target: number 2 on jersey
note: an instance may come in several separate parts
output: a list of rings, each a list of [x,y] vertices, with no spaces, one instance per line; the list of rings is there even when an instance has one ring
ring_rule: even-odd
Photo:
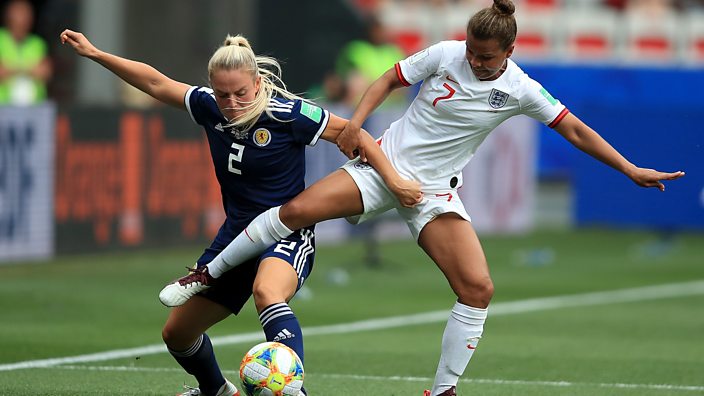
[[[236,143],[232,143],[231,148],[235,150],[229,154],[228,169],[231,172],[240,175],[242,174],[241,170],[236,167],[237,163],[241,163],[242,159],[243,153],[245,146]]]

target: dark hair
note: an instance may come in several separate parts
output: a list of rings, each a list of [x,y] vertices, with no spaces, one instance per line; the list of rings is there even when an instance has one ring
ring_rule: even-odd
[[[494,0],[494,4],[490,7],[484,8],[471,17],[467,26],[467,34],[481,40],[496,39],[504,50],[514,43],[516,37],[517,29],[516,21],[513,15],[515,11],[515,7],[511,0]]]

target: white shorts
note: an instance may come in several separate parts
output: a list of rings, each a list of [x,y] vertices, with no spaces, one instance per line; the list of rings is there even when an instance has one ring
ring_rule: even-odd
[[[456,189],[451,189],[440,191],[424,191],[424,197],[421,203],[412,208],[406,208],[401,205],[395,195],[390,191],[377,171],[372,168],[369,164],[360,162],[359,158],[347,162],[341,168],[350,174],[360,191],[364,207],[364,213],[360,215],[346,218],[350,223],[357,224],[394,208],[406,222],[415,239],[418,240],[419,235],[424,226],[438,216],[445,213],[456,213],[467,221],[472,221],[461,201]]]

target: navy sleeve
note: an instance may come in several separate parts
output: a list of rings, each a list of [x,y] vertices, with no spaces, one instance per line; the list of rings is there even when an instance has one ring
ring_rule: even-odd
[[[327,126],[330,116],[328,111],[312,103],[301,100],[296,100],[291,111],[291,128],[294,139],[303,144],[314,146]]]
[[[214,101],[213,92],[210,88],[193,86],[187,92],[184,99],[186,107],[193,121],[197,124],[204,125],[205,115],[208,104]]]

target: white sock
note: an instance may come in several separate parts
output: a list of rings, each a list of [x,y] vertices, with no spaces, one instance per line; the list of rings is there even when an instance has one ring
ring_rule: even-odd
[[[437,395],[458,384],[459,377],[463,374],[481,337],[488,310],[469,306],[456,302],[447,323],[442,340],[442,351],[432,390],[430,395]]]
[[[280,206],[269,209],[255,218],[244,231],[239,234],[230,244],[207,265],[209,274],[215,278],[219,277],[224,273],[251,258],[262,252],[271,245],[293,233],[287,226],[282,223],[279,217]]]

